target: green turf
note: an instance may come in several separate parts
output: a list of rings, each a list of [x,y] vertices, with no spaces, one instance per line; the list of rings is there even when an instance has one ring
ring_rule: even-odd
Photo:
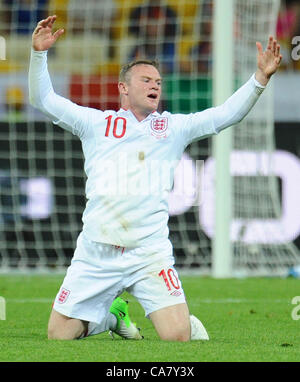
[[[112,340],[107,333],[76,341],[61,341],[47,340],[46,333],[47,323],[51,307],[51,302],[59,287],[63,277],[58,275],[30,276],[0,275],[0,295],[6,298],[6,321],[0,321],[0,361],[56,361],[76,361],[131,362],[141,361],[148,362],[181,362],[217,361],[230,362],[235,361],[296,362],[300,361],[300,320],[292,320],[292,310],[297,307],[291,303],[293,297],[300,295],[300,281],[293,279],[240,279],[218,280],[200,277],[181,277],[191,312],[200,318],[210,335],[210,341],[196,341],[185,343],[164,342],[159,340],[150,321],[145,318],[141,307],[132,296],[125,294],[130,303],[130,312],[133,319],[142,329],[142,333],[146,338],[142,341],[125,341],[121,339]]]

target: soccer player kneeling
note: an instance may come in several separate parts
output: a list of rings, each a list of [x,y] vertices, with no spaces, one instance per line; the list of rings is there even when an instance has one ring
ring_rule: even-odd
[[[281,60],[280,47],[274,39],[270,36],[267,49],[263,51],[262,45],[257,42],[257,72],[222,105],[199,112],[188,114],[173,114],[166,111],[159,113],[158,109],[162,88],[162,80],[157,62],[142,60],[125,65],[121,70],[118,84],[121,107],[119,111],[107,110],[103,111],[77,105],[54,93],[47,67],[47,51],[64,32],[61,28],[53,33],[52,28],[57,16],[50,16],[39,22],[33,34],[29,76],[30,103],[50,118],[52,122],[78,136],[82,143],[85,161],[87,203],[83,215],[83,228],[78,238],[75,253],[54,303],[49,322],[48,337],[56,339],[73,339],[108,331],[129,339],[139,339],[143,338],[129,316],[127,303],[119,297],[125,290],[135,297],[145,310],[145,315],[150,318],[160,338],[174,341],[209,340],[208,335],[202,323],[194,316],[190,314],[183,289],[174,264],[173,248],[168,236],[168,194],[172,188],[175,164],[179,161],[186,147],[191,143],[218,133],[242,120],[256,103],[272,75],[276,72]]]

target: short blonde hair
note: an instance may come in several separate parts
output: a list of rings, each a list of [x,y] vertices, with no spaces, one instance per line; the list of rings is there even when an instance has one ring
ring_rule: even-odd
[[[155,60],[139,59],[141,60],[136,60],[129,63],[125,65],[123,65],[120,71],[119,76],[119,82],[129,82],[129,75],[132,68],[133,67],[137,65],[149,65],[154,66],[159,72],[159,63]]]

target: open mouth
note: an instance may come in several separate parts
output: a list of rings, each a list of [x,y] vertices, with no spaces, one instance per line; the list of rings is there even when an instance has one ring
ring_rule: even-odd
[[[158,95],[154,93],[152,93],[148,95],[148,98],[153,99],[157,99]]]

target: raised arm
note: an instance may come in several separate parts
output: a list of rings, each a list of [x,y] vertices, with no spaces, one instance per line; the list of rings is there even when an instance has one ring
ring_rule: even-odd
[[[270,35],[267,48],[264,52],[261,42],[256,42],[257,50],[257,68],[256,72],[248,82],[239,89],[221,106],[214,108],[214,111],[213,115],[216,132],[220,131],[243,120],[253,107],[269,81],[271,77],[277,70],[279,68],[282,57],[280,53],[280,46],[274,38]]]
[[[32,36],[32,45],[29,69],[29,99],[31,104],[37,108],[52,120],[56,124],[69,131],[81,137],[88,133],[88,128],[90,125],[90,119],[95,110],[89,108],[80,106],[61,96],[55,93],[51,81],[47,66],[47,51],[65,31],[61,28],[54,33],[52,31],[53,25],[57,16],[49,16],[48,18],[39,22]]]
[[[257,70],[246,83],[242,86],[220,106],[214,107],[201,112],[189,114],[185,119],[186,123],[183,132],[187,144],[192,142],[212,135],[218,133],[228,127],[236,124],[243,120],[253,107],[269,81],[271,77],[277,70],[280,65],[282,57],[280,53],[280,46],[274,38],[270,35],[267,48],[264,52],[261,43],[257,42]]]

